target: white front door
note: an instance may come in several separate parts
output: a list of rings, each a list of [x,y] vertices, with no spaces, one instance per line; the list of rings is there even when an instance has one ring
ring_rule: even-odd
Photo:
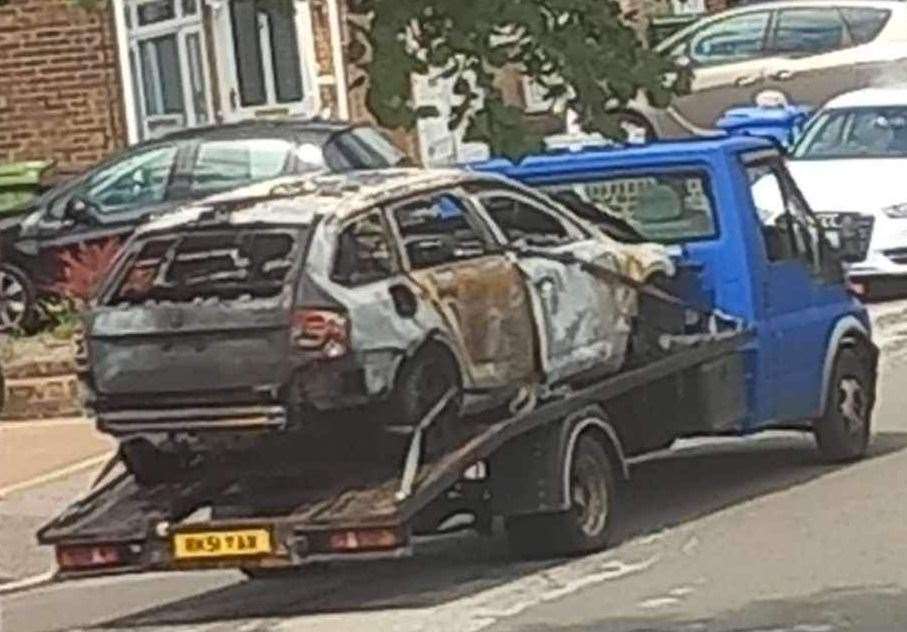
[[[126,0],[123,6],[125,15],[137,126],[140,140],[157,137],[176,130],[212,123],[212,107],[208,88],[210,82],[202,22],[201,0]]]
[[[218,4],[214,11],[214,37],[221,77],[220,88],[222,119],[227,122],[257,117],[297,115],[312,116],[317,114],[320,102],[316,82],[317,70],[309,5],[306,0],[233,0]]]

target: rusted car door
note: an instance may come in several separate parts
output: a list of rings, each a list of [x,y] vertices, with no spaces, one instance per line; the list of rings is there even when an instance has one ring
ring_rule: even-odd
[[[621,287],[598,280],[578,265],[563,263],[555,259],[558,253],[569,252],[583,259],[619,269],[616,254],[608,252],[605,244],[574,221],[515,192],[497,190],[481,192],[476,199],[501,239],[513,247],[519,266],[529,280],[539,321],[543,324],[541,346],[547,383],[556,383],[590,370],[615,372],[623,363],[630,328],[629,315],[622,313]],[[554,257],[542,256],[547,252]]]
[[[409,201],[392,208],[390,212],[405,268],[440,314],[450,330],[446,332],[459,349],[471,382],[466,388],[495,389],[534,383],[539,379],[535,330],[528,291],[518,268],[500,248],[460,196],[444,191]]]

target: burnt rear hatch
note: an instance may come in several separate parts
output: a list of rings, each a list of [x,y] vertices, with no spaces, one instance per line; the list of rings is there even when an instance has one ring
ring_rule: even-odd
[[[94,405],[102,428],[116,434],[130,431],[179,429],[188,422],[194,427],[281,426],[285,420],[278,393],[290,373],[290,315],[296,278],[301,267],[308,230],[297,226],[281,228],[241,227],[199,229],[150,237],[133,244],[102,295],[101,306],[89,315],[86,337],[90,363],[89,384],[95,395]]]

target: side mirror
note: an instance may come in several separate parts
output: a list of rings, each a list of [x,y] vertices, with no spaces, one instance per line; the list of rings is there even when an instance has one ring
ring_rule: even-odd
[[[837,252],[843,261],[848,262],[860,261],[864,258],[867,242],[861,234],[857,226],[851,222],[843,222],[839,230],[838,237]]]
[[[418,299],[410,288],[400,283],[389,288],[389,292],[394,303],[395,309],[400,316],[404,318],[413,318],[416,314],[418,310]]]
[[[673,62],[677,67],[685,70],[691,68],[693,65],[693,60],[689,55],[685,53],[681,53],[673,58]]]
[[[85,197],[75,193],[66,204],[65,208],[64,217],[78,224],[94,224],[96,221],[93,211],[97,209],[97,204]]]

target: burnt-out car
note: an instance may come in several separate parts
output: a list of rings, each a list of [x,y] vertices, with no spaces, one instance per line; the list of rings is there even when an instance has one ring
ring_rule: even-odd
[[[299,428],[334,410],[369,406],[364,421],[411,428],[447,393],[455,394],[444,415],[451,419],[507,405],[527,405],[547,390],[579,379],[618,371],[625,362],[637,293],[622,283],[604,281],[556,255],[566,253],[642,280],[654,274],[671,275],[672,264],[660,246],[616,243],[544,195],[494,177],[451,171],[389,170],[272,182],[177,212],[142,227],[124,248],[86,321],[87,384],[100,429],[123,439],[126,446],[196,441],[205,449],[223,437]]]
[[[36,301],[43,296],[73,295],[82,299],[132,231],[151,216],[168,213],[190,202],[280,176],[317,172],[340,172],[401,166],[407,157],[375,128],[340,122],[286,119],[255,121],[187,130],[140,144],[106,160],[75,179],[55,187],[13,215],[0,219],[0,331],[31,328],[37,321]]]

